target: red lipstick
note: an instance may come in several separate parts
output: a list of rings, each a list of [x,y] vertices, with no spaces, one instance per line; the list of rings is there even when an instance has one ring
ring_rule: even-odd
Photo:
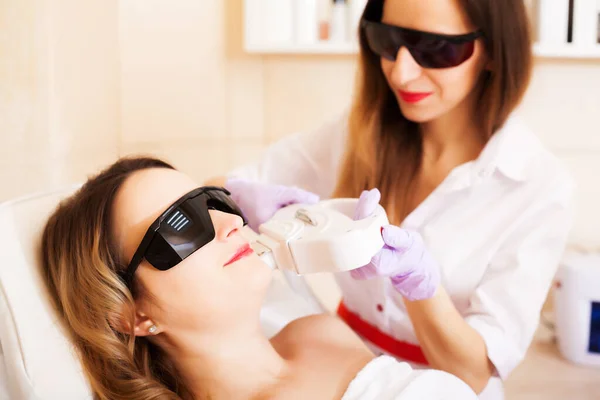
[[[251,248],[249,244],[246,244],[241,247],[238,250],[234,255],[224,266],[227,266],[236,262],[241,259],[250,255],[254,253],[253,249]]]
[[[417,103],[433,94],[433,92],[408,92],[399,90],[398,92],[402,100],[409,103]]]

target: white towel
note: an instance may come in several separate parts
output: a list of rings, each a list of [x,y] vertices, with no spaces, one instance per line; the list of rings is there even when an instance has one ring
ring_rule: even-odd
[[[380,356],[373,360],[363,368],[349,386],[342,400],[477,400],[477,396],[468,385],[456,377],[448,373],[434,370],[413,370],[409,364],[400,362],[389,356]]]

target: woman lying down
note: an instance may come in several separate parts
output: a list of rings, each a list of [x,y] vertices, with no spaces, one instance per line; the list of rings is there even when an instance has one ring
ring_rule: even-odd
[[[271,279],[271,270],[250,249],[239,233],[244,221],[237,207],[223,190],[216,188],[198,188],[191,179],[160,160],[145,158],[131,158],[121,160],[90,180],[75,194],[60,205],[48,222],[43,235],[43,258],[48,287],[78,352],[86,374],[96,398],[113,400],[188,399],[378,399],[476,399],[475,394],[459,379],[440,371],[413,371],[410,366],[385,356],[375,357],[352,331],[336,318],[328,315],[306,317],[292,322],[270,341],[260,331],[259,312]]]

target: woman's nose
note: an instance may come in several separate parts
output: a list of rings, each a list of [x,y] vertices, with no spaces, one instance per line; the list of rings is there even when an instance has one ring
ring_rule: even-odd
[[[215,229],[215,233],[216,239],[221,241],[225,240],[232,235],[238,232],[243,226],[243,221],[241,217],[237,215],[214,210],[209,211]]]
[[[392,72],[392,80],[397,87],[403,86],[407,83],[420,77],[422,73],[422,68],[415,60],[409,50],[405,47],[401,47],[398,51]]]

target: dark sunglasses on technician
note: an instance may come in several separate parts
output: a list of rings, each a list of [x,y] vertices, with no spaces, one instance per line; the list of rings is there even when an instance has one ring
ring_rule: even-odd
[[[246,221],[240,209],[230,197],[230,193],[225,189],[218,187],[201,187],[188,193],[175,202],[154,221],[147,231],[127,268],[123,278],[127,287],[131,287],[134,275],[141,262],[145,259],[155,268],[162,271],[169,270],[196,251],[215,239],[215,230],[208,210],[215,210],[240,216],[246,225]]]
[[[473,55],[475,47],[475,41],[484,36],[481,31],[460,35],[446,35],[409,29],[387,24],[381,22],[383,11],[383,1],[376,1],[370,0],[366,8],[361,23],[361,27],[370,49],[377,55],[391,61],[395,61],[398,53],[402,47],[406,47],[415,61],[423,68],[438,69],[456,67],[468,60]]]

